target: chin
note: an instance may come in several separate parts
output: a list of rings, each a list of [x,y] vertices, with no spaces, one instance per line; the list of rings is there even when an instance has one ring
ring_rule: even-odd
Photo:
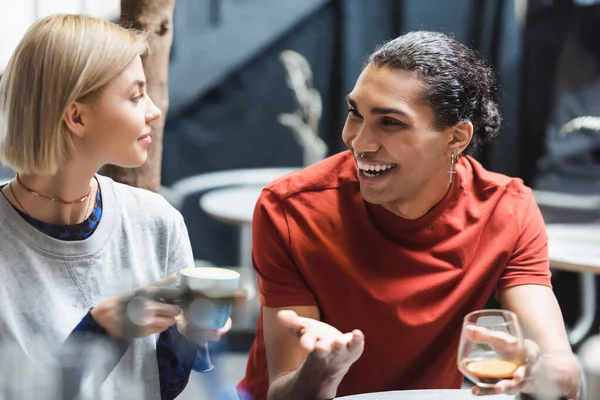
[[[383,196],[373,192],[372,190],[366,189],[361,187],[360,190],[361,195],[364,201],[365,201],[372,204],[376,204],[378,205],[384,203]]]
[[[141,167],[143,165],[147,162],[148,158],[148,151],[144,151],[136,154],[134,154],[134,156],[131,161],[132,167],[133,168]]]
[[[394,195],[390,190],[386,190],[376,191],[371,188],[367,188],[361,187],[360,190],[361,196],[363,200],[371,204],[377,205],[381,205],[398,202],[402,196]]]
[[[147,155],[142,156],[144,157],[137,157],[124,160],[120,160],[119,162],[113,164],[120,166],[118,167],[127,168],[136,168],[140,167],[146,163],[147,159]]]

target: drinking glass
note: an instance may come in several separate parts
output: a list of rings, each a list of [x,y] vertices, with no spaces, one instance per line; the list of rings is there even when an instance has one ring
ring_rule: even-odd
[[[522,330],[515,313],[505,310],[496,310],[492,309],[475,311],[465,316],[458,351],[458,367],[462,374],[478,386],[484,388],[494,387],[499,381],[512,378],[516,369],[525,363],[524,340]],[[473,330],[477,331],[476,335],[471,334]]]

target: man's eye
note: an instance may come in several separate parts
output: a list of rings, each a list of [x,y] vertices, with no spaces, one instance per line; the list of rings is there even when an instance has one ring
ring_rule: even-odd
[[[399,121],[391,119],[383,119],[382,122],[383,125],[388,126],[401,126],[405,125],[405,124]]]

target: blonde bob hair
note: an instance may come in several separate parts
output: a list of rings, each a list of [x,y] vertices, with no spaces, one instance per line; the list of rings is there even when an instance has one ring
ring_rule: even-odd
[[[113,23],[83,15],[53,15],[35,22],[27,31],[14,52],[0,82],[0,162],[19,172],[33,174],[54,174],[60,169],[68,156],[71,138],[63,119],[64,114],[72,102],[82,100],[100,90],[116,78],[136,56],[144,55],[148,50],[147,38],[143,33],[123,28]]]

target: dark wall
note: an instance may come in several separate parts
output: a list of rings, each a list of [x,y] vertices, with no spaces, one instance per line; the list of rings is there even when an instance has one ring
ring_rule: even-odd
[[[218,30],[214,32],[214,38],[196,33],[187,54],[185,37],[176,43],[170,86],[172,108],[167,119],[163,181],[167,185],[189,175],[228,168],[300,164],[301,154],[289,130],[276,121],[278,113],[294,111],[296,107],[292,92],[286,86],[283,68],[278,59],[279,52],[291,48],[304,55],[312,66],[316,87],[323,97],[323,116],[320,134],[329,142],[332,154],[344,148],[339,137],[345,114],[344,96],[351,90],[366,57],[381,42],[410,30],[423,29],[443,31],[476,48],[499,70],[503,98],[504,129],[496,143],[479,155],[491,170],[518,176],[517,124],[520,51],[519,29],[514,18],[514,2],[498,0],[427,0],[332,0],[319,3],[313,0],[312,8],[302,10],[306,13],[300,21],[290,20],[287,29],[281,27],[268,45],[256,46],[254,55],[242,64],[232,62],[214,52],[243,53],[233,42],[223,41],[228,47],[216,50],[214,45],[199,46],[198,40],[218,41]],[[198,71],[216,71],[212,85],[206,81],[206,73],[193,74],[179,66],[178,58],[184,60],[189,70],[189,60],[195,59]],[[269,8],[261,11],[270,16],[266,21],[282,19],[277,14],[286,15],[294,10]],[[197,99],[186,104],[181,100],[193,98],[184,93],[184,87],[198,85]],[[188,56],[194,52],[211,51],[199,58]],[[303,4],[298,1],[287,0],[287,4]],[[250,41],[245,41],[238,46],[249,46]],[[254,32],[250,31],[239,35],[251,36]],[[216,63],[212,58],[216,58],[224,64]],[[186,7],[184,1],[177,7]],[[181,8],[177,14],[186,13]]]
[[[277,122],[277,114],[295,111],[297,107],[293,92],[286,85],[284,69],[278,58],[281,52],[289,49],[297,51],[308,59],[312,66],[315,86],[322,96],[324,105],[332,102],[329,88],[332,62],[330,58],[334,37],[335,19],[332,7],[327,6],[305,19],[299,22],[240,67],[232,71],[218,84],[202,93],[201,97],[177,112],[168,116],[165,130],[163,174],[163,184],[168,185],[179,179],[195,174],[224,169],[300,165],[302,161],[301,152],[290,130]],[[326,126],[331,115],[326,108],[322,125]],[[225,51],[237,51],[233,47]]]
[[[284,69],[278,58],[282,50],[296,50],[307,58],[313,67],[314,84],[321,94],[324,105],[332,102],[330,83],[333,62],[332,53],[335,37],[335,9],[329,4],[310,17],[300,22],[240,68],[230,73],[223,82],[209,90],[174,117],[168,117],[165,131],[163,173],[163,184],[168,185],[179,179],[192,175],[216,170],[273,166],[293,166],[302,164],[302,154],[290,130],[277,122],[276,118],[279,113],[295,111],[297,107],[293,93],[286,85]],[[183,210],[189,229],[195,256],[222,265],[235,265],[237,258],[237,228],[215,222],[199,209],[198,196],[190,196],[185,202]],[[330,125],[331,113],[326,111],[321,126]]]

